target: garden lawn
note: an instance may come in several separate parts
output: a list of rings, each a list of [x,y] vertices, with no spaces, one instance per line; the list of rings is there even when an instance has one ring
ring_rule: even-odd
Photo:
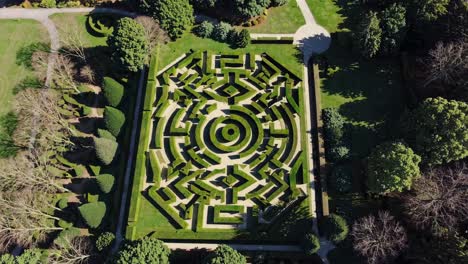
[[[59,33],[68,32],[73,32],[72,28],[76,27],[80,31],[77,33],[82,34],[84,43],[83,44],[84,47],[107,46],[106,42],[106,38],[102,37],[96,37],[92,35],[87,31],[86,26],[86,22],[88,13],[59,13],[51,15],[50,17],[57,26]]]
[[[268,13],[265,21],[259,25],[252,27],[246,27],[252,33],[295,33],[299,27],[305,24],[305,21],[301,12],[295,0],[290,0],[285,6],[275,7],[268,9]]]
[[[48,33],[44,27],[38,22],[31,20],[0,20],[0,67],[1,71],[0,78],[0,115],[3,115],[12,109],[13,89],[19,82],[27,76],[32,76],[32,71],[16,63],[16,55],[19,49],[30,44],[38,42],[49,43]]]
[[[306,0],[313,15],[317,23],[325,28],[328,32],[332,33],[342,31],[344,26],[344,22],[346,18],[344,14],[343,9],[337,2],[342,0]]]
[[[267,53],[280,63],[298,76],[302,78],[302,72],[303,68],[302,60],[302,56],[300,52],[295,46],[287,44],[249,44],[245,49],[232,49],[227,43],[221,43],[211,39],[205,38],[207,39],[200,38],[191,33],[187,32],[179,39],[174,42],[171,42],[166,45],[160,47],[159,58],[159,69],[163,68],[182,55],[190,51],[190,49],[197,50],[208,50],[217,53],[245,53],[252,52],[258,54],[265,52]]]

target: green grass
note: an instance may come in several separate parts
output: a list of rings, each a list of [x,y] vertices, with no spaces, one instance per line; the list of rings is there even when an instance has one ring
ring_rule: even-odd
[[[332,33],[342,31],[344,30],[344,22],[346,18],[342,9],[337,2],[338,0],[306,0],[318,24],[324,27],[328,32]]]
[[[252,27],[246,28],[252,33],[295,33],[297,29],[306,23],[301,12],[295,0],[290,0],[286,5],[278,7],[270,8],[268,11],[267,17],[265,21],[259,25]]]
[[[0,84],[0,116],[11,110],[12,106],[13,95],[12,90],[21,80],[27,76],[32,76],[32,71],[20,65],[16,65],[16,54],[19,49],[27,45],[37,42],[49,43],[47,30],[39,23],[32,20],[2,20],[0,23],[0,63],[1,67]]]
[[[59,33],[63,36],[64,32],[70,33],[74,33],[72,29],[77,25],[79,27],[75,27],[79,30],[79,32],[83,37],[83,46],[86,47],[107,46],[105,37],[96,37],[92,35],[87,31],[86,26],[87,13],[59,13],[51,15],[50,17],[57,26]]]
[[[164,46],[161,46],[159,54],[159,69],[163,68],[177,58],[193,49],[194,50],[208,50],[219,53],[231,52],[240,53],[246,53],[251,52],[259,54],[266,52],[276,60],[291,71],[300,77],[302,77],[303,66],[302,62],[302,56],[299,51],[295,46],[286,44],[282,45],[274,44],[249,44],[245,49],[232,49],[228,44],[215,41],[211,39],[206,39],[200,38],[191,33],[187,32],[179,39],[174,42],[171,42]]]

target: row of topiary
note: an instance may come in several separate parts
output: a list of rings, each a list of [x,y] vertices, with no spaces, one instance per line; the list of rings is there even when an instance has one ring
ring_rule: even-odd
[[[204,21],[200,24],[194,28],[194,33],[198,36],[204,38],[211,38],[217,41],[221,42],[225,42],[230,44],[234,47],[239,48],[243,48],[247,46],[250,42],[250,34],[247,29],[243,29],[238,31],[232,27],[229,23],[223,22],[218,23],[214,24],[208,21]]]

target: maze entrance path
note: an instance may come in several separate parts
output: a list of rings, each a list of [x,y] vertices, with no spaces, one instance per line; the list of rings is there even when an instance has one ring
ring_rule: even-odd
[[[160,238],[183,239],[195,239],[258,238],[258,234],[264,233],[288,216],[294,208],[307,203],[309,176],[304,140],[302,80],[290,72],[267,54],[216,54],[198,51],[191,53],[157,76],[151,76],[152,68],[148,80],[139,150],[135,177],[141,177],[140,181],[134,181],[127,236],[133,238],[137,232],[137,218],[133,214],[142,214],[138,199],[140,191],[170,224],[169,228],[156,229],[153,235]]]

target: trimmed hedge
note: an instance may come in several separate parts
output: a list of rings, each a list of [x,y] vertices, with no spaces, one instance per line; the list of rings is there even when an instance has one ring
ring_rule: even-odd
[[[118,143],[115,141],[109,139],[103,138],[94,138],[94,142],[95,146],[96,154],[98,158],[103,164],[108,165],[112,162],[116,154],[118,147]]]
[[[103,21],[102,21],[105,17],[89,15],[87,18],[87,24],[89,27],[93,32],[92,33],[97,36],[104,37],[110,36],[113,33],[114,29],[112,26],[108,26],[104,25]]]
[[[124,86],[115,80],[109,77],[105,77],[104,76],[102,85],[104,94],[105,97],[111,106],[116,107],[119,105],[123,97],[124,93]]]
[[[78,209],[81,215],[88,226],[92,228],[96,228],[100,226],[102,220],[106,213],[106,204],[103,202],[94,202],[92,203],[88,203],[80,206]]]
[[[320,248],[320,243],[319,238],[315,235],[311,233],[307,233],[304,238],[302,245],[304,252],[308,255],[312,255],[316,253],[317,253]]]
[[[330,215],[326,217],[324,223],[323,227],[325,233],[328,238],[329,239],[335,243],[338,243],[346,239],[347,236],[349,232],[349,228],[344,218],[338,215],[334,214],[330,214]]]
[[[99,129],[98,128],[97,133],[100,138],[105,138],[111,140],[116,141],[116,137],[111,133],[107,130],[103,129]]]
[[[119,134],[121,129],[125,122],[125,116],[122,111],[119,110],[113,107],[107,106],[105,107],[104,116],[104,121],[106,126],[110,133],[111,132],[116,138]]]
[[[114,185],[115,179],[113,175],[109,174],[103,174],[96,176],[96,181],[99,187],[102,192],[107,194],[108,193],[111,191]]]

